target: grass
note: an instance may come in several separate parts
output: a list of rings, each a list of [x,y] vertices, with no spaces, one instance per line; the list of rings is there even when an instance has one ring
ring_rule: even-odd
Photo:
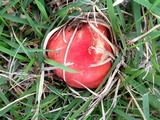
[[[100,0],[95,2],[88,0],[80,0],[75,2],[59,0],[58,2],[47,0],[25,0],[27,1],[18,0],[2,1],[0,3],[0,118],[5,120],[7,119],[11,120],[46,119],[50,119],[54,120],[59,119],[65,119],[70,120],[77,119],[90,120],[95,119],[122,120],[120,119],[133,120],[141,119],[148,120],[156,120],[160,119],[160,36],[160,19],[160,0],[147,0],[143,1],[137,0],[133,0],[116,4],[119,1],[107,0]],[[61,25],[68,20],[70,16],[78,16],[82,12],[87,13],[90,11],[96,11],[103,15],[104,12],[108,16],[102,16],[108,18],[115,34],[116,42],[119,48],[119,54],[114,61],[112,68],[102,84],[97,89],[93,90],[87,89],[85,90],[69,88],[65,83],[55,76],[50,65],[54,65],[68,71],[77,72],[57,63],[49,60],[43,57],[43,46],[46,35],[53,29]],[[72,8],[80,7],[82,11],[77,11]],[[73,9],[72,13],[67,12],[72,9]]]

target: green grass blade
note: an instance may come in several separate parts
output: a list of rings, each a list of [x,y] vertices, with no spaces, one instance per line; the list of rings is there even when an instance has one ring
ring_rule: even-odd
[[[6,104],[9,104],[9,101],[2,91],[0,91],[0,97],[2,101]]]
[[[31,93],[33,94],[29,94],[25,96],[15,100],[15,101],[12,102],[6,105],[5,107],[1,108],[0,109],[0,116],[2,116],[11,109],[12,109],[13,106],[18,102],[26,98],[35,94],[36,93]]]
[[[113,30],[113,31],[116,36],[118,29],[117,30],[118,27],[117,26],[116,17],[113,5],[112,0],[107,0],[108,12],[108,13],[110,20]]]
[[[83,4],[87,1],[85,0],[81,0],[79,1],[74,3],[67,6],[62,9],[58,10],[55,14],[56,15],[60,15],[58,16],[64,17],[68,15],[69,8],[76,7],[81,7],[83,5],[85,5]]]
[[[133,10],[135,22],[136,31],[136,35],[139,36],[141,35],[141,29],[142,31],[141,23],[142,21],[141,18],[142,20],[141,15],[141,8],[139,4],[135,2],[133,2]],[[143,47],[141,44],[139,47],[139,51],[136,52],[136,56],[134,62],[138,64],[138,62],[137,62],[140,58],[141,60],[141,58],[143,54]],[[140,43],[143,41],[141,40],[137,41]]]
[[[150,91],[142,84],[134,80],[131,80],[130,83],[134,88],[136,90],[141,94],[143,95],[144,94],[148,93],[150,106],[152,106],[152,107],[160,112],[160,102],[156,97],[156,96],[148,92]]]
[[[34,96],[30,96],[29,98],[28,96],[28,99],[26,103],[27,104],[25,108],[25,113],[26,115],[30,113],[32,112],[30,112],[33,106],[32,104],[34,103],[32,103],[34,99]]]
[[[126,80],[120,85],[120,87],[124,86],[129,83],[129,82],[133,80],[144,73],[145,71],[145,69],[138,70],[134,70],[132,69],[134,73],[130,76],[126,76]]]
[[[49,21],[49,18],[46,11],[44,7],[44,5],[42,5],[42,3],[40,1],[36,0],[35,1],[39,9],[46,20]]]
[[[3,17],[0,17],[0,21],[5,25],[8,27],[9,27],[9,26]],[[2,33],[3,32],[0,33],[1,35]]]
[[[26,74],[27,76],[27,74],[31,68],[34,64],[36,59],[34,58],[32,58],[29,63],[23,71],[22,75],[20,75],[16,81],[18,83]]]
[[[21,7],[30,25],[34,30],[36,34],[40,39],[41,37],[42,39],[43,35],[36,25],[35,25],[33,21],[28,14],[24,9],[25,8]]]
[[[24,0],[22,3],[25,9],[31,4],[33,0]]]
[[[88,101],[87,101],[77,110],[76,111],[76,112],[69,118],[73,120],[76,119],[77,116],[79,116],[79,114],[83,112],[88,106],[91,100],[90,98]],[[85,119],[85,118],[84,117],[84,119]]]
[[[9,4],[1,10],[0,9],[0,14],[3,14],[13,6],[18,3],[19,0],[13,0],[9,2],[11,4]]]
[[[60,92],[60,90],[52,86],[48,86],[48,87],[51,91],[53,93],[57,95],[58,96],[62,97],[62,94],[61,96],[62,92]]]
[[[27,55],[30,60],[31,60],[33,56],[31,56],[23,45],[23,44],[17,37],[14,31],[13,32],[14,36],[16,40],[19,45],[23,50],[26,55]]]
[[[44,62],[57,68],[59,68],[68,72],[73,73],[79,73],[77,71],[63,65],[57,62],[50,59],[45,59]]]
[[[126,41],[120,27],[118,27],[118,28],[120,32],[119,31],[119,36],[123,46],[125,52],[127,49]]]
[[[160,12],[159,14],[160,8],[156,6],[160,3],[160,1],[158,0],[156,0],[155,3],[156,4],[152,4],[147,0],[142,0],[144,1],[140,0],[133,0],[136,2],[139,4],[140,4],[148,9],[150,10],[148,11],[152,11],[156,14],[160,16]]]
[[[29,21],[26,19],[21,18],[17,16],[14,16],[9,14],[3,13],[5,14],[0,14],[0,17],[11,21],[14,22],[23,24],[28,25],[30,25],[30,22],[34,25],[38,27],[38,28],[42,28],[47,29],[49,26],[47,24],[43,24],[39,22],[35,21],[31,21],[29,18],[30,21]]]
[[[136,119],[132,117],[126,113],[125,113],[121,110],[117,108],[116,107],[113,111],[117,114],[121,116],[127,120],[136,120]]]
[[[125,30],[126,28],[126,23],[124,22],[126,22],[120,7],[118,6],[116,6],[117,11],[119,16],[120,24],[121,24],[123,29]],[[118,30],[121,31],[122,33],[122,30]]]
[[[146,118],[148,120],[150,119],[150,115],[149,106],[149,98],[148,93],[147,93],[143,95],[143,111]]]
[[[0,51],[9,55],[23,61],[29,61],[29,59],[19,54],[15,54],[15,52],[6,48],[2,46],[0,46]]]

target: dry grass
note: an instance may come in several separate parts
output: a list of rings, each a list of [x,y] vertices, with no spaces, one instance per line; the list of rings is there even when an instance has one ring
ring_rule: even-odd
[[[0,93],[0,119],[88,119],[99,119],[103,120],[108,119],[125,119],[129,120],[142,119],[160,119],[160,89],[159,91],[160,83],[160,62],[159,18],[160,2],[157,0],[154,2],[148,0],[144,1],[140,1],[136,0],[132,1],[124,0],[116,0],[112,2],[111,0],[101,0],[97,1],[85,0],[74,1],[68,0],[47,0],[24,1],[24,2],[15,0],[11,1],[3,0],[0,3],[1,7],[0,12]],[[85,90],[69,88],[64,81],[58,78],[51,69],[56,69],[57,65],[53,67],[49,65],[50,62],[43,55],[46,51],[42,48],[48,43],[44,40],[49,38],[49,36],[66,25],[68,20],[79,19],[83,22],[89,22],[92,28],[96,30],[92,22],[99,23],[99,18],[103,18],[103,23],[101,23],[113,31],[113,39],[118,49],[113,45],[114,55],[111,54],[113,62],[113,66],[101,85],[95,90],[86,88]],[[70,71],[68,63],[61,68]],[[105,38],[108,43],[113,44],[109,40]],[[93,19],[86,17],[91,15]],[[85,20],[82,16],[86,16]]]

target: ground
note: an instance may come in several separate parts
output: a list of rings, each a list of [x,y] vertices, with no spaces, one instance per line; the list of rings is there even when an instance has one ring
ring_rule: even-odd
[[[147,120],[156,120],[160,119],[160,36],[159,30],[160,26],[160,0],[154,0],[78,0],[34,0],[36,1],[28,0],[2,0],[0,3],[0,113],[1,119],[11,119],[16,120],[27,119],[67,119],[71,120],[76,119],[81,119],[85,120],[96,119],[123,120],[121,119],[132,120],[142,119]],[[43,48],[47,34],[52,30],[67,22],[69,19],[84,15],[85,16],[89,15],[90,13],[93,19],[101,17],[112,28],[114,43],[117,47],[111,70],[106,76],[102,84],[96,89],[77,89],[69,87],[61,78],[57,77],[52,69],[60,68],[67,71],[73,71],[65,66],[45,58],[44,54],[45,50]]]

